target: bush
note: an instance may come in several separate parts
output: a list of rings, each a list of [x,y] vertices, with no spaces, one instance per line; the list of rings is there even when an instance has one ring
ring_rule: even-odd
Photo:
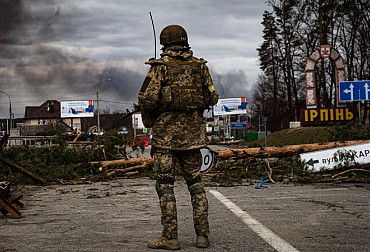
[[[340,141],[357,140],[369,139],[370,135],[370,127],[361,124],[357,122],[351,122],[341,125],[342,124],[337,124],[331,127],[326,128],[326,129],[332,137],[332,140],[336,141]]]

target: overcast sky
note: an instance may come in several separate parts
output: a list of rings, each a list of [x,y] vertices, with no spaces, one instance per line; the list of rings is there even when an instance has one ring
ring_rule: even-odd
[[[154,56],[154,37],[149,12],[153,15],[157,37],[157,45],[156,58],[160,55],[159,33],[168,24],[181,24],[187,31],[190,45],[196,57],[207,59],[217,91],[225,97],[235,97],[246,96],[248,100],[252,95],[251,91],[259,73],[257,48],[262,42],[262,16],[264,11],[271,8],[262,0],[155,0],[82,0],[78,1],[66,0],[0,0],[0,91],[6,92],[10,97],[15,118],[24,117],[25,106],[38,106],[48,99],[55,99],[60,101],[77,100],[96,100],[97,84],[108,77],[113,81],[100,84],[99,92],[102,108],[109,107],[111,111],[124,110],[137,101],[137,93],[149,68],[144,62]],[[0,92],[0,118],[9,118],[9,98]]]

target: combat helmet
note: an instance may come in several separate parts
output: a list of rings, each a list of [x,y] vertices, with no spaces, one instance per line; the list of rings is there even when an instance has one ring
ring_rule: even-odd
[[[176,44],[188,46],[188,39],[187,34],[185,29],[179,25],[168,25],[161,31],[160,38],[160,44],[166,46],[164,45]]]

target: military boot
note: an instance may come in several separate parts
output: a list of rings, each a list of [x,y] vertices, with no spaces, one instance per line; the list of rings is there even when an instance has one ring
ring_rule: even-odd
[[[162,236],[157,239],[153,239],[149,240],[148,245],[149,248],[157,249],[176,250],[180,249],[180,247],[178,239],[168,239]]]
[[[207,248],[209,245],[209,240],[207,236],[198,235],[197,237],[195,246],[198,248]]]

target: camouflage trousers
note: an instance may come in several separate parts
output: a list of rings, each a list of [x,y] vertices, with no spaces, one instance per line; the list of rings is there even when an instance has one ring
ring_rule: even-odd
[[[161,216],[161,222],[163,226],[162,236],[171,239],[178,237],[178,227],[177,218],[176,199],[173,191],[175,178],[175,169],[177,162],[180,166],[182,171],[191,195],[191,201],[193,209],[193,219],[195,231],[197,235],[209,235],[208,210],[208,202],[205,191],[201,183],[200,170],[202,162],[202,157],[199,149],[179,151],[160,149],[156,149],[154,156],[154,170],[157,175],[156,189],[160,200]]]

